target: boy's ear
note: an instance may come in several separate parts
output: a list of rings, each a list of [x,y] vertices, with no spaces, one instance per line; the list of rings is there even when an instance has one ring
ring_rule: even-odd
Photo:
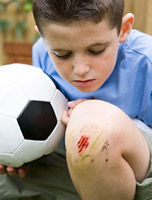
[[[36,24],[34,27],[34,29],[35,31],[40,34],[39,30]]]
[[[134,21],[134,15],[130,13],[127,14],[123,17],[121,29],[119,38],[119,42],[122,43],[126,41],[132,29]]]

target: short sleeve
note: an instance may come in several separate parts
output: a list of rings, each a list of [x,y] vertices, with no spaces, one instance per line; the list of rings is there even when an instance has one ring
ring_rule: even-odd
[[[147,59],[146,58],[146,63],[145,76],[144,83],[143,96],[141,104],[141,106],[138,118],[142,120],[145,123],[150,126],[152,126],[152,64],[151,60]]]
[[[42,38],[41,38],[33,45],[32,50],[32,60],[33,66],[34,66],[38,67],[43,68],[43,64],[42,63],[44,55],[46,52],[46,48],[45,50],[44,44]]]

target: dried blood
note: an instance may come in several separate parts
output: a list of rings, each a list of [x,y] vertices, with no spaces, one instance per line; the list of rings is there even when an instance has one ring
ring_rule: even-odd
[[[82,137],[81,135],[81,137],[77,144],[79,152],[79,154],[82,150],[87,148],[89,144],[89,140],[88,142],[89,138],[89,137],[83,135]]]

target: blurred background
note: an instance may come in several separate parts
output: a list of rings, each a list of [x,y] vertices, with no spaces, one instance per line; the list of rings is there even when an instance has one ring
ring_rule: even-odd
[[[32,64],[32,45],[38,40],[39,36],[34,29],[34,25],[35,25],[32,13],[32,0],[0,0],[0,65],[17,62],[22,63]],[[129,12],[133,13],[135,15],[135,19],[134,28],[146,33],[152,35],[152,0],[125,0],[125,14]]]

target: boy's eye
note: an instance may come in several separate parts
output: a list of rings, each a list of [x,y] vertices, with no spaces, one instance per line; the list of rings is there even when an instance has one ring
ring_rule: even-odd
[[[71,52],[64,54],[62,54],[54,53],[56,57],[63,59],[65,59],[71,56]]]
[[[104,49],[98,50],[97,51],[93,50],[89,50],[89,54],[90,53],[94,55],[98,55],[104,52],[105,48]]]

